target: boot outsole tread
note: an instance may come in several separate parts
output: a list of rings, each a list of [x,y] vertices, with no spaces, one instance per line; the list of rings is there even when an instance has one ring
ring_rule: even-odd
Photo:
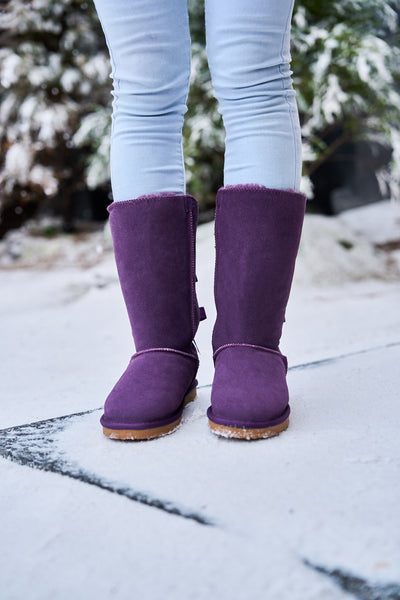
[[[275,436],[288,428],[289,422],[289,417],[284,421],[277,425],[264,428],[249,428],[228,426],[215,423],[209,419],[209,425],[212,432],[217,435],[227,438],[243,439],[246,440],[263,439]]]

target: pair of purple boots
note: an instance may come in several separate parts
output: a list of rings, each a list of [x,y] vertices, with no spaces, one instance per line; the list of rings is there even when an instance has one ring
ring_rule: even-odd
[[[216,255],[214,292],[217,312],[212,338],[213,356],[215,369],[210,406],[207,413],[211,430],[220,436],[247,439],[265,438],[278,434],[288,427],[290,407],[286,377],[288,359],[278,350],[301,234],[307,198],[300,193],[248,184],[222,187],[216,197],[215,232]],[[117,439],[148,439],[170,433],[179,425],[185,404],[195,399],[199,361],[194,339],[200,321],[205,318],[204,309],[198,306],[196,291],[196,232],[199,206],[193,196],[163,193],[112,203],[108,208],[118,274],[132,329],[136,352],[107,398],[100,421],[106,436]]]

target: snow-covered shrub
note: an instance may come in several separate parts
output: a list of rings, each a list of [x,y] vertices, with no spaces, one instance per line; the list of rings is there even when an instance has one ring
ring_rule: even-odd
[[[57,205],[57,200],[65,206],[65,196],[87,187],[96,188],[109,181],[107,154],[110,124],[110,66],[104,38],[92,3],[73,0],[54,2],[47,0],[13,0],[0,13],[0,84],[1,88],[0,111],[0,215],[6,207],[14,206],[22,213],[27,202],[41,203],[48,199]]]
[[[333,0],[323,3],[316,0],[297,0],[292,25],[292,58],[293,76],[301,118],[304,149],[304,176],[308,177],[347,142],[366,141],[377,146],[381,145],[393,150],[391,164],[377,173],[383,195],[398,197],[400,182],[400,59],[399,6],[395,0]],[[327,143],[327,137],[334,141]]]
[[[12,0],[0,12],[0,219],[4,207],[15,206],[20,213],[27,201],[56,203],[75,191],[109,186],[109,150],[112,103],[112,84],[109,57],[100,23],[91,0],[65,0],[56,3],[51,0]],[[377,173],[384,195],[398,196],[400,185],[400,61],[399,9],[396,0],[296,0],[292,28],[293,77],[300,111],[304,144],[302,189],[310,198],[312,191],[310,176],[345,143],[362,140],[392,149],[392,164]],[[211,84],[205,49],[203,0],[188,0],[192,43],[192,79],[183,131],[189,193],[195,193],[204,206],[213,204],[215,191],[222,182],[224,131]]]

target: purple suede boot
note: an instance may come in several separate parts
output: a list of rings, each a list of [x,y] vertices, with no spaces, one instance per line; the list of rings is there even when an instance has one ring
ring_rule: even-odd
[[[270,189],[257,184],[227,186],[219,190],[216,199],[215,232],[216,255],[214,291],[217,313],[212,339],[213,355],[215,370],[211,395],[211,405],[207,412],[211,430],[221,436],[248,439],[255,439],[273,436],[287,428],[290,414],[288,388],[286,380],[287,358],[280,352],[279,343],[292,281],[305,212],[306,196],[293,191]]]
[[[136,352],[131,358],[126,369],[106,399],[103,414],[100,419],[105,436],[118,439],[148,439],[169,433],[179,425],[184,406],[196,396],[198,360],[194,339],[199,323],[205,316],[204,309],[198,306],[195,287],[195,240],[199,205],[193,196],[170,193],[159,193],[130,200],[113,202],[108,208],[116,263],[121,287],[130,320]]]

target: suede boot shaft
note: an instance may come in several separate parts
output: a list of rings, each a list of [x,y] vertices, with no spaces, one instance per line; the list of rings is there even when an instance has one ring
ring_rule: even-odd
[[[302,194],[290,191],[269,189],[254,185],[238,185],[221,188],[217,193],[215,223],[216,262],[214,294],[217,311],[217,318],[213,331],[212,342],[214,352],[223,345],[231,343],[245,343],[278,349],[300,241],[306,203],[306,197]]]
[[[195,237],[198,215],[198,203],[191,195],[160,194],[139,197],[133,200],[114,202],[108,208],[116,263],[122,291],[131,324],[136,351],[152,348],[173,348],[189,353],[192,348],[192,342],[199,324],[199,310],[195,290]]]

